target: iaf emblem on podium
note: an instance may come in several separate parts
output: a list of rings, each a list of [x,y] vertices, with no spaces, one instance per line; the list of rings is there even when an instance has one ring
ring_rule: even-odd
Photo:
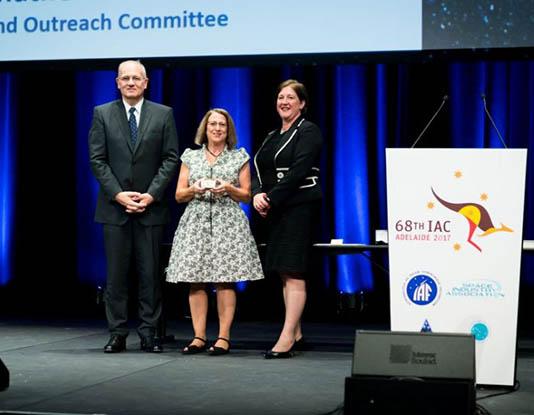
[[[440,293],[440,287],[437,278],[429,273],[416,272],[410,276],[405,283],[404,290],[404,295],[407,302],[419,306],[433,305],[438,301]]]

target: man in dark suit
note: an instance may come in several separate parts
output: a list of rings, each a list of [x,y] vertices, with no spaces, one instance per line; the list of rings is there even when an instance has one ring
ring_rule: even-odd
[[[164,225],[169,220],[169,211],[164,199],[166,188],[177,172],[178,160],[177,150],[178,142],[174,117],[171,108],[143,99],[148,82],[144,66],[138,61],[128,61],[120,63],[116,83],[123,98],[95,107],[92,124],[89,134],[89,151],[91,168],[100,186],[94,221],[103,224],[105,248],[107,260],[106,315],[111,336],[103,351],[116,354],[126,349],[128,302],[128,277],[132,266],[138,276],[138,309],[141,322],[137,330],[140,337],[142,350],[149,352],[162,352],[162,346],[155,334],[162,309],[161,298],[161,279],[159,275],[159,251]]]

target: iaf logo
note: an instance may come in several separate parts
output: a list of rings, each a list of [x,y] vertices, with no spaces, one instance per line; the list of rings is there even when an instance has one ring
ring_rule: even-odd
[[[436,277],[430,273],[426,272],[417,272],[409,276],[405,283],[404,290],[404,295],[407,302],[420,306],[434,305],[439,300],[440,294],[440,288],[439,283]]]
[[[471,333],[474,337],[476,341],[485,341],[487,338],[489,334],[489,329],[487,325],[481,322],[474,323],[471,329]]]

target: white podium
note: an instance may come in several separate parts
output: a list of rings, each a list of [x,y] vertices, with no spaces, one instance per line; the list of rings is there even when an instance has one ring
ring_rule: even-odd
[[[516,339],[527,150],[521,149],[387,149],[388,235],[389,242],[391,325],[392,331],[427,331],[447,333],[470,333],[476,338],[476,384],[513,386],[515,379]]]

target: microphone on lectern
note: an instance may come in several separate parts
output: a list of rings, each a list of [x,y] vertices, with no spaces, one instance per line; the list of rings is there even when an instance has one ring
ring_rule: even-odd
[[[481,97],[484,105],[484,109],[487,116],[491,122],[493,127],[497,133],[498,136],[504,148],[508,148],[504,141],[503,137],[501,136],[500,132],[495,123],[487,107],[486,99],[486,95],[483,93],[481,93]]]
[[[442,109],[445,104],[448,100],[448,95],[444,95],[442,99],[441,105],[439,107],[426,125],[414,142],[410,148],[414,148],[415,146],[418,142],[436,117]]]

